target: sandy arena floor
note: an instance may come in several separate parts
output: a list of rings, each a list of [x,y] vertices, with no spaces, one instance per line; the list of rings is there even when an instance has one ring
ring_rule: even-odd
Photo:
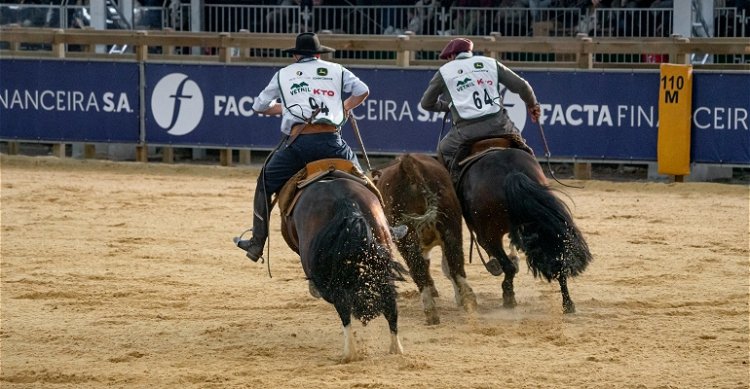
[[[584,189],[566,189],[573,212],[596,259],[569,287],[579,312],[563,316],[558,286],[534,279],[524,266],[516,279],[517,309],[501,308],[500,280],[489,275],[477,259],[467,266],[468,279],[478,296],[479,311],[471,317],[454,305],[452,289],[435,259],[431,267],[440,291],[441,325],[426,327],[419,297],[412,281],[399,283],[400,332],[406,353],[389,356],[387,324],[381,316],[366,327],[356,324],[357,338],[366,355],[365,360],[341,365],[342,340],[340,323],[332,305],[311,297],[297,258],[280,237],[278,213],[272,219],[270,279],[265,265],[250,262],[230,240],[250,225],[250,204],[258,168],[124,163],[1,156],[0,386],[4,388],[50,387],[259,388],[746,388],[750,386],[748,309],[750,258],[748,222],[750,199],[748,186],[721,184],[587,181]]]

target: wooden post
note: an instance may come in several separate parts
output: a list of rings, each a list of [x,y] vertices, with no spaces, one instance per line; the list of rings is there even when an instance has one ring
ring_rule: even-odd
[[[219,55],[219,62],[224,63],[231,63],[231,47],[228,47],[228,39],[230,36],[230,34],[226,32],[219,33],[220,40]]]
[[[162,48],[162,55],[169,56],[173,55],[175,50],[174,51],[175,47],[172,43],[168,45],[163,45]],[[174,32],[174,29],[170,27],[167,27],[163,28],[164,33],[165,32],[170,33]]]
[[[581,180],[590,180],[592,177],[592,167],[591,163],[583,162],[574,162],[574,178]]]
[[[162,150],[162,161],[165,163],[174,163],[174,151],[173,147],[169,146],[164,146],[166,147],[162,147],[161,152]]]
[[[19,154],[20,150],[20,142],[11,141],[9,142],[8,143],[8,154],[11,155],[15,155]]]
[[[416,58],[416,51],[409,51],[409,60],[410,62],[415,60]],[[417,35],[412,31],[405,31],[404,34],[405,35],[411,39],[411,37]]]
[[[682,51],[679,47],[681,43],[688,43],[691,41],[687,38],[683,37],[678,34],[672,36],[674,43],[669,53],[669,62],[675,64],[691,64],[690,54]]]
[[[96,157],[96,148],[94,144],[84,144],[83,157],[85,159],[92,159]]]
[[[148,34],[148,32],[144,30],[135,31],[138,37],[136,47],[135,45],[136,60],[140,62],[146,61],[148,58],[148,46],[145,42],[145,38]]]
[[[64,29],[55,29],[54,32],[52,47],[52,54],[54,58],[65,58],[66,54],[65,43],[62,43],[62,39],[61,37],[64,33]]]
[[[397,66],[402,67],[408,67],[410,62],[410,50],[401,50],[397,51],[396,60]],[[409,40],[409,35],[400,35],[396,38],[400,41],[404,41]]]
[[[250,165],[251,163],[251,151],[246,149],[243,149],[239,150],[239,164],[244,165]]]
[[[226,149],[221,149],[220,152],[220,162],[221,166],[232,166],[232,151],[231,147]]]
[[[241,49],[240,53],[240,57],[245,58],[249,58],[251,55],[251,48],[249,47],[245,47]],[[249,30],[245,29],[240,29],[239,32],[240,35],[249,35]]]
[[[141,144],[136,146],[136,161],[139,162],[148,162],[148,148],[145,144]]]
[[[503,35],[499,32],[497,31],[491,31],[493,32],[490,32],[491,41],[495,42]],[[489,53],[489,57],[494,59],[496,60],[500,60],[500,55],[501,53],[497,51],[490,51]]]
[[[592,43],[592,39],[588,35],[583,33],[578,33],[577,37],[581,43],[580,49],[578,53],[576,53],[576,60],[579,68],[584,69],[593,69],[593,54],[590,49]]]
[[[65,158],[66,156],[66,144],[64,143],[57,143],[52,145],[52,155],[58,158]]]

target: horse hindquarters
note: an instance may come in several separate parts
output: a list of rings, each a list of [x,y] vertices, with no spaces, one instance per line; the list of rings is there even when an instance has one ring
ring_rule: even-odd
[[[408,232],[405,237],[396,242],[397,247],[408,266],[413,280],[420,291],[423,308],[428,325],[440,323],[438,308],[435,299],[438,294],[429,270],[430,260],[428,254],[433,247],[441,244],[444,273],[453,283],[457,303],[470,312],[476,309],[476,299],[471,288],[466,280],[462,242],[461,208],[447,170],[430,155],[406,153],[399,157],[395,164],[383,168],[377,184],[384,198],[386,213],[391,224],[402,224],[408,226]]]
[[[574,312],[575,308],[567,289],[567,276],[576,276],[583,272],[592,258],[588,246],[572,218],[566,205],[555,196],[548,187],[533,180],[524,173],[516,171],[506,175],[504,186],[510,224],[511,243],[525,252],[528,264],[535,277],[541,276],[548,280],[557,279],[560,283],[563,300],[563,308],[566,313]]]
[[[376,233],[382,229],[376,230],[365,216],[358,202],[352,199],[341,198],[332,205],[333,212],[328,220],[312,241],[308,252],[309,258],[303,258],[309,265],[311,280],[324,299],[335,306],[341,320],[345,335],[344,361],[358,359],[351,330],[351,315],[365,324],[382,313],[388,322],[391,333],[391,352],[402,352],[397,333],[397,323],[398,317],[395,288],[393,284],[394,266],[389,247],[379,242]]]

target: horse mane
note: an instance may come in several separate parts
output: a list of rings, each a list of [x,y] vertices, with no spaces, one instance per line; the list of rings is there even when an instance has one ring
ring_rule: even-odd
[[[379,242],[374,233],[373,229],[357,203],[349,199],[342,198],[335,201],[334,207],[337,211],[330,222],[317,234],[312,243],[311,274],[310,278],[324,299],[335,305],[344,303],[352,308],[352,315],[365,324],[379,315],[384,309],[383,302],[388,301],[387,296],[394,294],[392,283],[394,279],[403,279],[400,269],[395,265],[389,247]]]

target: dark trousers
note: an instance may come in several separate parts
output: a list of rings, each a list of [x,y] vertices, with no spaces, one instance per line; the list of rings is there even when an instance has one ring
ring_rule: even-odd
[[[340,158],[350,160],[361,171],[361,167],[355,154],[341,136],[339,132],[331,133],[301,134],[289,144],[290,139],[287,135],[277,150],[273,153],[261,172],[256,187],[253,204],[254,211],[253,222],[253,237],[265,239],[268,235],[268,216],[270,212],[269,205],[271,201],[271,195],[278,192],[289,179],[306,166],[307,163],[326,158]]]

